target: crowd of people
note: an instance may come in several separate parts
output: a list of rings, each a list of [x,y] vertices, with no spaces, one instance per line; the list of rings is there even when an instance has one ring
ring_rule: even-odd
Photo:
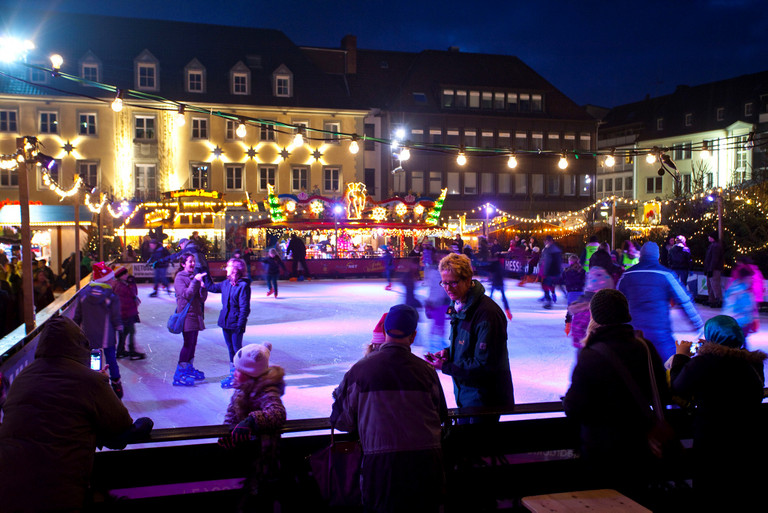
[[[762,274],[750,260],[741,256],[731,274],[731,284],[722,292],[723,251],[715,233],[710,235],[705,265],[711,306],[724,312],[704,323],[686,286],[691,257],[683,236],[671,238],[663,249],[653,242],[623,244],[621,252],[611,252],[607,244],[591,239],[580,257],[572,254],[564,267],[562,250],[551,235],[540,250],[533,238],[512,240],[507,258],[526,258],[520,285],[525,286],[535,274],[542,287],[544,308],[551,309],[560,290],[567,307],[565,330],[577,352],[569,389],[563,398],[564,412],[580,426],[580,454],[588,479],[596,487],[616,489],[644,504],[658,463],[648,434],[660,404],[690,407],[694,418],[695,493],[701,511],[722,507],[723,488],[750,502],[759,490],[757,473],[723,475],[722,469],[746,469],[756,454],[760,462],[766,450],[755,429],[763,394],[765,352],[749,350],[746,337],[758,328],[757,306],[762,300]],[[358,435],[363,454],[360,488],[365,511],[439,511],[446,497],[443,440],[448,418],[445,398],[438,373],[451,377],[456,405],[464,410],[456,424],[495,426],[500,412],[515,407],[513,375],[509,362],[507,327],[513,317],[504,292],[501,245],[481,237],[476,252],[457,238],[448,252],[421,243],[404,278],[405,300],[382,315],[362,358],[347,371],[333,394],[331,426]],[[37,478],[51,484],[53,503],[77,509],[84,501],[95,446],[120,448],[151,431],[150,419],[132,420],[120,400],[123,394],[118,358],[145,359],[136,338],[140,302],[136,285],[126,268],[91,262],[92,280],[78,295],[72,321],[58,316],[46,323],[34,360],[14,381],[4,400],[0,439],[0,476],[9,483],[34,477],[14,474],[7,462],[32,458],[47,470]],[[227,261],[224,281],[212,280],[204,253],[194,240],[181,239],[178,252],[171,253],[158,241],[148,241],[149,259],[157,270],[152,296],[168,288],[167,267],[178,262],[173,284],[177,314],[184,314],[180,352],[172,385],[190,388],[206,376],[194,363],[198,335],[205,327],[203,311],[209,293],[221,294],[218,320],[230,361],[229,373],[219,384],[233,391],[225,419],[231,433],[218,440],[221,447],[246,451],[255,463],[245,483],[241,508],[259,510],[279,501],[279,432],[287,417],[281,398],[285,390],[285,370],[269,363],[273,346],[243,340],[251,309],[251,273],[241,253]],[[46,446],[51,426],[23,429],[24,418],[55,415],[65,405],[80,414],[66,417],[73,433],[53,452]],[[700,338],[695,341],[674,340],[670,310],[679,306]],[[277,253],[269,252],[266,263],[268,295],[278,295],[277,276],[288,271]],[[423,359],[410,350],[417,341],[421,307],[431,323]],[[28,401],[38,379],[60,380],[42,400]],[[107,362],[103,370],[87,371],[88,352],[99,351]],[[412,293],[421,265],[427,294],[423,306]],[[83,385],[95,391],[73,401],[70,395]],[[55,478],[65,468],[75,469],[76,481]],[[14,504],[11,494],[0,492],[0,504]],[[503,309],[491,296],[500,290]],[[482,284],[482,275],[489,277],[490,291]],[[36,274],[47,278],[44,263]]]

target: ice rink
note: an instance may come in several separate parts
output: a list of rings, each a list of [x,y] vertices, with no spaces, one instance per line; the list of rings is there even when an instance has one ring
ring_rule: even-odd
[[[383,279],[279,281],[279,298],[269,297],[263,281],[254,281],[252,285],[251,312],[243,344],[271,342],[273,346],[271,363],[285,368],[287,389],[283,398],[289,419],[327,417],[331,408],[331,393],[350,366],[359,359],[377,321],[393,305],[403,302],[404,288],[395,284],[392,291],[385,291]],[[170,334],[164,325],[175,306],[175,298],[164,291],[152,298],[152,284],[139,284],[141,323],[136,325],[138,346],[148,354],[146,360],[119,359],[125,393],[123,400],[133,417],[148,416],[154,420],[156,429],[221,424],[232,391],[221,388],[219,383],[229,372],[228,356],[221,331],[216,324],[221,305],[220,294],[210,294],[205,309],[206,330],[200,333],[194,365],[206,373],[206,379],[193,387],[171,386],[182,342],[181,335]],[[511,279],[506,281],[506,293],[514,318],[508,322],[508,349],[517,403],[556,401],[566,392],[575,358],[575,350],[563,330],[566,309],[562,295],[551,310],[545,310],[537,300],[542,294],[538,283],[521,288]],[[677,338],[692,339],[695,335],[679,309],[672,312]],[[760,332],[749,336],[750,349],[768,350],[768,328],[763,314]],[[454,406],[451,378],[440,374],[449,408]],[[720,311],[696,305],[704,319],[717,315]],[[422,312],[421,334],[429,333],[429,324]],[[420,345],[413,345],[414,354],[422,355],[426,349]],[[423,298],[426,292],[418,283],[417,296]],[[498,292],[493,298],[500,304]]]

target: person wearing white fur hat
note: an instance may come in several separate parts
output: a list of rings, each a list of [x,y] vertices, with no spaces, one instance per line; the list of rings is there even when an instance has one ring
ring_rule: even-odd
[[[277,482],[279,468],[278,447],[280,432],[286,420],[286,413],[281,398],[285,390],[284,369],[278,366],[270,366],[269,360],[273,346],[267,342],[263,344],[249,344],[238,350],[233,359],[235,389],[226,412],[225,421],[232,429],[230,434],[217,440],[220,445],[228,449],[241,448],[249,451],[253,465],[253,473],[246,478],[243,487],[244,492],[240,510],[247,511],[271,510],[276,494],[269,484]]]

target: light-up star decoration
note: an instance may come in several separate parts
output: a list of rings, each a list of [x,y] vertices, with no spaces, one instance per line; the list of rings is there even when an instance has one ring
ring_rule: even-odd
[[[258,153],[252,146],[246,151],[246,155],[247,155],[249,159],[254,159]]]
[[[314,161],[318,161],[322,158],[323,154],[318,148],[313,151],[313,158],[316,160]]]
[[[290,152],[286,149],[288,148],[284,148],[280,151],[280,155],[283,160],[287,160],[289,158],[290,154]]]
[[[222,156],[224,152],[222,148],[217,145],[213,150],[212,152],[214,156],[216,159],[220,159]]]
[[[73,152],[75,148],[73,144],[68,140],[65,144],[60,147],[69,155]]]

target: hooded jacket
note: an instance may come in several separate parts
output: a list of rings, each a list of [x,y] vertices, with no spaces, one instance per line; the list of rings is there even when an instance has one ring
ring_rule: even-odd
[[[458,407],[510,407],[514,405],[514,394],[507,347],[507,321],[502,310],[490,297],[486,296],[484,287],[474,279],[467,295],[467,300],[462,309],[457,311],[453,303],[448,310],[451,321],[450,345],[448,358],[442,367],[442,372],[453,377],[455,397]]]
[[[692,301],[675,276],[659,263],[659,251],[657,243],[647,242],[641,250],[639,263],[626,270],[615,287],[627,297],[633,328],[642,331],[644,337],[653,343],[664,361],[675,353],[675,347],[670,316],[670,302],[681,305],[695,330],[701,330],[703,322]]]
[[[114,348],[116,344],[116,330],[122,330],[122,322],[119,298],[108,283],[91,282],[80,291],[75,310],[73,320],[80,325],[90,344],[91,349],[106,348]]]
[[[215,283],[206,275],[205,281],[208,292],[221,293],[222,308],[220,312],[217,325],[223,329],[244,332],[245,330],[250,312],[250,302],[251,292],[250,283],[245,277],[241,278],[233,285],[228,277],[223,282]]]
[[[89,344],[80,328],[68,318],[59,317],[48,320],[37,345],[34,361],[27,366],[12,383],[4,407],[4,417],[0,432],[0,507],[4,512],[82,509],[92,470],[95,447],[105,445],[131,427],[132,421],[128,411],[110,387],[105,376],[89,368]]]

